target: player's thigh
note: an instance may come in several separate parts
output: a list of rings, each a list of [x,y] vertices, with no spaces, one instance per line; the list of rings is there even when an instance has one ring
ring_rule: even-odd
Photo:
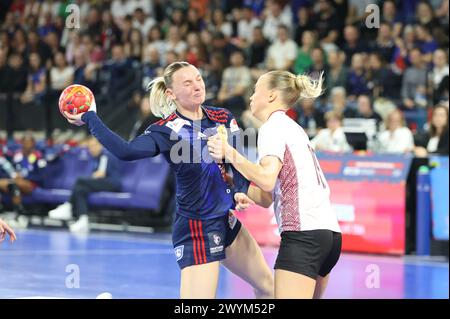
[[[314,294],[316,284],[316,280],[312,278],[305,275],[294,272],[281,269],[275,269],[275,298],[280,299],[312,299]]]
[[[215,261],[213,262],[185,267],[181,271],[180,294],[180,298],[185,299],[212,299],[216,297],[216,293],[219,273],[219,261]]]

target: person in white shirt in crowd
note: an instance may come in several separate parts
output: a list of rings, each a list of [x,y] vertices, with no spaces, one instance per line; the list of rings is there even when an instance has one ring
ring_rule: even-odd
[[[338,261],[340,255],[342,238],[339,224],[330,202],[330,189],[305,131],[285,113],[300,98],[316,98],[322,93],[323,73],[316,81],[304,75],[297,76],[287,71],[271,71],[260,77],[255,86],[255,91],[250,100],[250,107],[253,114],[264,123],[260,129],[258,139],[258,150],[259,160],[257,164],[251,162],[226,142],[223,137],[216,135],[209,139],[208,148],[211,155],[216,161],[225,161],[232,164],[245,178],[254,183],[249,188],[247,194],[241,193],[234,194],[238,209],[244,209],[255,202],[267,208],[273,203],[276,218],[281,234],[281,242],[275,265],[275,298],[320,298],[325,291],[330,273]]]
[[[271,0],[266,2],[266,9],[264,12],[265,17],[264,21],[263,30],[264,35],[269,41],[274,42],[276,41],[278,37],[277,30],[280,25],[285,25],[289,32],[291,30],[293,18],[292,15],[292,11],[289,5],[282,6],[279,2]]]
[[[66,60],[65,55],[61,50],[54,57],[54,65],[50,71],[50,86],[52,90],[61,91],[65,89],[68,86],[73,83],[74,73],[74,68],[68,64]]]
[[[351,146],[348,144],[342,125],[343,116],[342,113],[335,111],[328,111],[325,115],[325,120],[327,128],[320,130],[318,134],[311,140],[311,144],[316,151],[339,152],[351,152],[352,150]]]
[[[268,50],[267,61],[267,65],[266,65],[269,70],[283,70],[287,71],[291,69],[294,63],[297,56],[297,46],[295,42],[289,37],[288,28],[284,25],[280,25],[278,28],[278,39],[270,46]]]
[[[382,153],[386,153],[403,154],[410,153],[414,148],[414,142],[413,135],[410,129],[406,125],[403,113],[400,110],[396,109],[389,113],[385,122],[385,130],[378,135],[378,152]]]
[[[251,44],[253,41],[253,32],[254,28],[261,25],[261,21],[258,18],[254,17],[252,9],[250,7],[246,7],[244,6],[242,10],[242,18],[239,20],[238,25],[238,37],[247,44]]]
[[[243,52],[239,51],[232,52],[230,59],[231,65],[225,69],[222,78],[221,87],[218,94],[218,102],[227,108],[231,110],[239,119],[245,109],[249,96],[249,90],[252,83],[251,72],[249,68],[245,64],[245,58]]]
[[[212,23],[210,25],[210,30],[212,33],[217,32],[221,32],[226,36],[224,37],[230,38],[232,35],[233,30],[232,26],[230,22],[226,21],[224,14],[221,10],[217,9],[213,11],[212,19]]]
[[[439,49],[434,52],[433,57],[433,67],[431,71],[430,77],[431,83],[430,87],[432,88],[433,92],[429,92],[433,94],[433,103],[439,103],[442,98],[443,84],[445,83],[443,82],[444,78],[449,76],[449,67],[447,53],[443,49]]]
[[[187,44],[181,37],[180,33],[180,29],[179,27],[175,25],[171,25],[169,28],[166,41],[166,52],[171,51],[175,51],[181,60],[183,57],[187,50]],[[166,63],[168,63],[167,60]]]
[[[146,37],[148,33],[152,26],[156,24],[156,20],[149,16],[147,16],[142,8],[136,8],[133,15],[133,28],[135,28],[139,30],[144,38]]]

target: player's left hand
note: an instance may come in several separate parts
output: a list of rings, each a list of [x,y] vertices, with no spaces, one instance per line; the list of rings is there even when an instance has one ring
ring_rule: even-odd
[[[79,126],[81,126],[85,124],[81,119],[81,118],[84,113],[80,113],[80,114],[73,115],[66,111],[64,111],[64,115],[67,119],[69,123]]]
[[[255,202],[249,198],[246,194],[242,193],[235,193],[234,197],[236,204],[237,205],[235,207],[237,211],[241,211],[246,209],[250,206],[254,204],[255,204]]]
[[[226,154],[227,147],[230,147],[228,143],[223,138],[220,134],[216,134],[208,139],[208,143],[207,144],[209,153],[214,160],[220,162],[225,156],[225,152]]]

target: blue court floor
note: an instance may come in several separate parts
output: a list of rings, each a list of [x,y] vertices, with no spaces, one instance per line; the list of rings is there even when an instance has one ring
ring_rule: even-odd
[[[0,298],[94,298],[102,292],[110,292],[114,298],[179,298],[179,277],[180,273],[173,254],[169,234],[92,233],[85,236],[75,236],[64,230],[31,229],[17,232],[18,239],[12,246],[5,241],[0,246]],[[447,260],[421,259],[414,257],[395,257],[353,254],[343,254],[333,272],[325,298],[449,298],[449,265]],[[222,267],[217,298],[253,298],[251,287]],[[263,251],[268,263],[272,267],[276,257],[277,249],[272,247],[264,247]]]

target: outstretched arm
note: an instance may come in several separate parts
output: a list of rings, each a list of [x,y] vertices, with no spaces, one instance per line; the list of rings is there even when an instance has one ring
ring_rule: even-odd
[[[95,112],[91,111],[84,113],[75,115],[65,112],[64,114],[70,123],[80,126],[84,124],[88,126],[91,133],[93,135],[98,139],[103,146],[119,159],[130,161],[158,155],[161,151],[157,144],[156,138],[151,133],[139,136],[129,142],[126,141],[106,127],[104,123],[100,119]]]
[[[11,243],[15,241],[16,240],[16,236],[14,232],[9,226],[7,223],[0,219],[0,242],[2,242],[5,238],[7,234],[9,235]]]

